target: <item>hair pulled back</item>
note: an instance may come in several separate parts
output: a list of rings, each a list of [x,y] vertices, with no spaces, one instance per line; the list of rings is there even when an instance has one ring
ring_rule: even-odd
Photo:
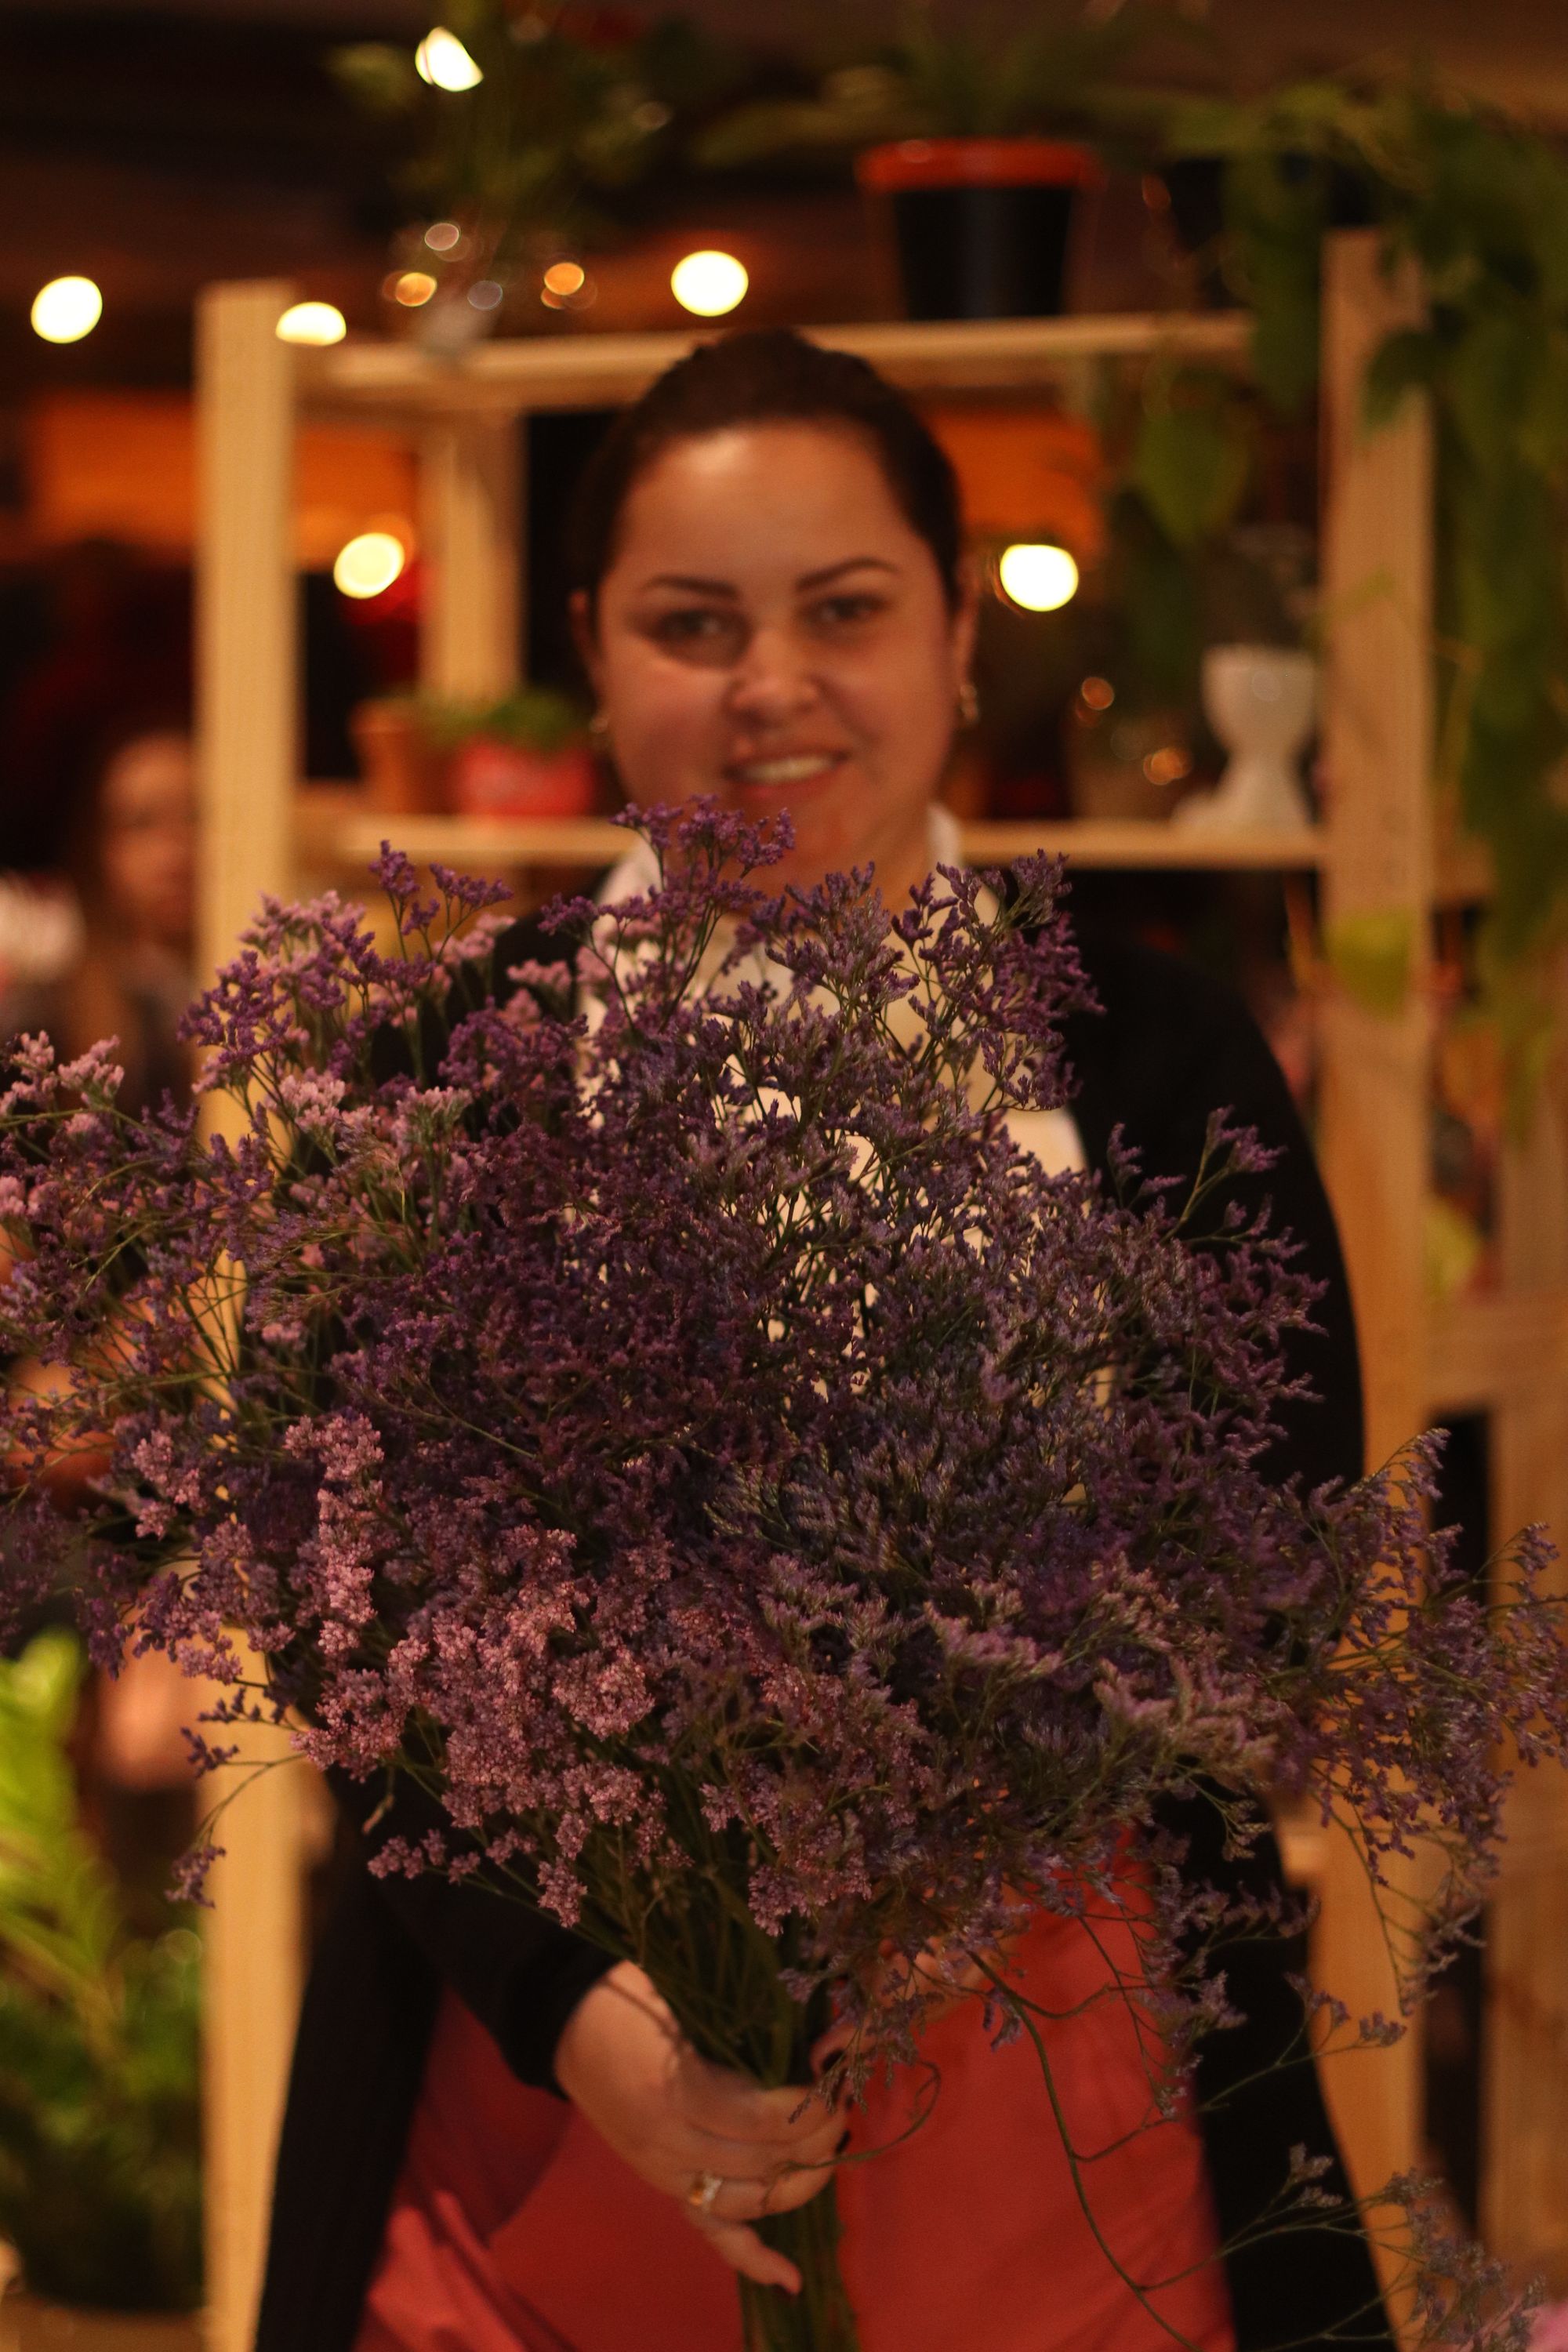
[[[567,542],[573,586],[586,595],[591,612],[615,554],[626,503],[635,485],[665,450],[677,443],[742,426],[800,422],[843,429],[861,436],[875,457],[901,513],[932,553],[949,606],[956,609],[962,594],[963,520],[956,476],[943,449],[914,410],[870,364],[850,353],[819,345],[789,329],[745,330],[699,346],[664,373],[611,426],[584,469],[574,501]]]

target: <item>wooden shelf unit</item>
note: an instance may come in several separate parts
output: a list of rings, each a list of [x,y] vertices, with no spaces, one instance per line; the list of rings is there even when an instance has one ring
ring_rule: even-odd
[[[618,405],[630,400],[703,337],[679,332],[613,335],[566,333],[477,345],[452,358],[436,356],[409,342],[349,341],[325,350],[298,352],[297,378],[302,402],[318,413],[447,417],[459,415],[507,419],[542,410]],[[1241,310],[1196,314],[1157,313],[931,324],[892,322],[807,329],[819,341],[858,353],[913,392],[1037,390],[1044,378],[1069,379],[1086,366],[1107,361],[1173,357],[1241,363],[1249,346],[1250,319]]]
[[[1504,1169],[1501,1290],[1436,1312],[1426,1299],[1423,1257],[1434,1003],[1427,980],[1433,909],[1485,896],[1486,865],[1469,846],[1439,848],[1431,780],[1432,454],[1428,422],[1418,401],[1375,436],[1363,425],[1363,371],[1385,331],[1417,310],[1414,288],[1385,275],[1371,232],[1331,239],[1324,285],[1322,570],[1326,636],[1322,726],[1330,804],[1322,827],[1293,836],[1199,838],[1157,825],[972,825],[965,845],[984,860],[1047,846],[1099,868],[1275,868],[1315,875],[1324,918],[1407,918],[1416,948],[1411,990],[1399,1011],[1379,1014],[1333,992],[1324,1006],[1321,1156],[1343,1234],[1366,1359],[1370,1459],[1379,1463],[1436,1412],[1487,1410],[1492,1418],[1494,1528],[1568,1522],[1568,1168],[1561,1084],[1544,1089],[1532,1134]],[[521,626],[521,496],[514,423],[531,410],[610,404],[632,396],[696,337],[552,335],[437,360],[408,344],[349,342],[323,353],[293,351],[273,333],[292,289],[271,282],[212,288],[200,310],[203,949],[208,967],[227,950],[263,888],[286,893],[300,866],[362,866],[386,834],[415,855],[510,868],[599,863],[620,839],[601,823],[531,826],[389,817],[295,783],[296,592],[289,551],[290,437],[301,412],[405,426],[421,455],[424,685],[440,695],[491,697],[515,684]],[[1556,2120],[1568,2100],[1568,2013],[1542,1946],[1554,1923],[1568,1927],[1568,1805],[1556,1778],[1528,1788],[1491,1916],[1485,2221],[1494,2250],[1568,2284],[1568,2158]],[[220,1933],[213,1947],[209,2142],[223,2207],[213,2245],[213,2352],[245,2352],[300,1965],[288,1906],[255,1901],[295,1866],[286,1805],[230,1814],[220,1903],[251,1906],[261,1933]],[[1083,394],[1102,365],[1177,356],[1244,366],[1250,322],[1225,314],[819,329],[821,341],[861,352],[911,392]],[[1370,2187],[1420,2155],[1419,2035],[1389,2051],[1326,2070],[1353,2172]],[[1389,1975],[1366,1891],[1342,1840],[1300,1834],[1291,1850],[1321,1896],[1316,1963],[1355,2015],[1391,2006]]]
[[[518,820],[381,814],[330,787],[306,787],[296,803],[294,843],[297,859],[310,867],[364,867],[387,837],[414,858],[510,871],[609,864],[626,853],[626,834],[608,818]],[[960,827],[963,857],[968,864],[1003,864],[1038,851],[1062,856],[1081,867],[1101,870],[1310,871],[1321,866],[1326,854],[1325,837],[1315,830],[1200,835],[1156,823],[966,823]]]

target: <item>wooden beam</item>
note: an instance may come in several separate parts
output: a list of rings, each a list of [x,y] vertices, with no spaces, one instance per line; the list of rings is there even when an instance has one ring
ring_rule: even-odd
[[[1342,987],[1325,993],[1320,1150],[1343,1241],[1362,1341],[1371,1463],[1382,1463],[1422,1427],[1426,1400],[1423,1226],[1427,1187],[1430,911],[1433,877],[1431,776],[1432,442],[1426,405],[1413,396],[1392,424],[1373,434],[1364,422],[1365,368],[1388,331],[1420,317],[1419,291],[1411,278],[1386,275],[1376,232],[1355,232],[1329,239],[1324,259],[1323,457],[1324,756],[1329,853],[1323,874],[1324,930],[1330,945],[1362,932],[1405,957],[1405,984],[1396,1010],[1370,1010]],[[1418,2048],[1414,2033],[1389,2051],[1327,2062],[1324,2078],[1357,2189],[1365,2194],[1415,2160],[1420,2137]],[[1323,1985],[1347,2002],[1353,2017],[1394,2011],[1394,1984],[1370,1892],[1347,1839],[1336,1838],[1325,1855],[1314,1967]]]
[[[421,650],[421,680],[431,692],[459,699],[483,700],[501,696],[517,682],[521,665],[522,497],[517,423],[469,415],[441,421],[426,433],[421,450],[421,538],[426,585]]]
[[[1568,1412],[1568,1286],[1474,1294],[1431,1312],[1428,1320],[1425,1418],[1505,1409],[1515,1401],[1550,1396],[1559,1415]],[[1568,1430],[1565,1426],[1563,1452],[1568,1457]]]
[[[580,331],[480,344],[457,359],[438,358],[407,343],[351,340],[330,350],[300,354],[301,384],[312,413],[379,412],[403,418],[412,415],[515,416],[531,410],[619,404],[634,398],[658,375],[706,337],[695,331],[604,335]],[[1251,345],[1251,317],[1238,312],[1091,314],[1046,320],[822,326],[803,331],[827,346],[856,352],[908,389],[942,392],[1038,388],[1058,372],[1072,381],[1085,364],[1100,360],[1166,357],[1244,362]]]
[[[263,890],[287,893],[291,866],[292,785],[298,764],[298,600],[291,557],[293,437],[291,354],[274,331],[292,291],[281,282],[215,287],[202,297],[198,317],[198,583],[199,958],[205,973],[227,958]],[[205,2162],[210,2352],[249,2352],[268,2218],[274,2150],[298,2009],[303,1957],[300,1875],[305,1773],[298,1767],[265,1775],[226,1812],[205,1936]]]

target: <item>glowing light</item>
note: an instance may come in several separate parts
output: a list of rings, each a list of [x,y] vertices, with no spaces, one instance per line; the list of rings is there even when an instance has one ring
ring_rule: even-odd
[[[68,275],[47,283],[34,299],[30,315],[33,330],[44,340],[61,345],[81,340],[96,327],[102,314],[102,298],[99,287],[89,278]]]
[[[1080,699],[1089,709],[1098,713],[1108,709],[1115,700],[1114,689],[1110,680],[1099,676],[1089,676],[1083,680],[1079,688]]]
[[[462,231],[458,224],[448,221],[440,221],[431,225],[425,233],[424,241],[426,247],[435,251],[444,253],[451,251],[461,242]]]
[[[333,582],[342,594],[360,600],[380,595],[398,578],[405,566],[405,551],[400,540],[386,530],[370,530],[356,535],[341,549],[333,566]]]
[[[429,301],[437,291],[437,279],[425,271],[406,271],[397,275],[391,282],[390,289],[393,299],[405,307],[418,307]]]
[[[1077,591],[1079,578],[1079,568],[1071,554],[1062,547],[1043,543],[1016,543],[1005,549],[998,561],[997,572],[1001,587],[1011,603],[1027,611],[1047,613],[1063,607]]]
[[[303,301],[293,305],[281,315],[276,330],[279,339],[289,343],[312,347],[328,347],[342,341],[346,333],[346,323],[343,314],[333,305],[321,301]]]
[[[467,299],[471,306],[482,311],[493,310],[502,301],[505,289],[500,282],[492,279],[479,279],[469,288]]]
[[[543,286],[555,295],[564,298],[580,292],[586,281],[586,272],[582,265],[574,261],[562,260],[551,264],[543,272]]]
[[[732,311],[744,298],[750,281],[745,267],[732,255],[716,250],[704,250],[689,254],[679,262],[671,274],[670,285],[677,300],[690,313],[703,317],[715,317]]]
[[[1163,786],[1180,782],[1191,772],[1193,764],[1192,758],[1184,749],[1176,745],[1168,745],[1156,750],[1146,756],[1142,763],[1144,775],[1152,783]]]
[[[476,87],[484,78],[481,70],[460,40],[446,27],[437,26],[419,44],[416,52],[416,68],[425,82],[449,92],[460,92]]]

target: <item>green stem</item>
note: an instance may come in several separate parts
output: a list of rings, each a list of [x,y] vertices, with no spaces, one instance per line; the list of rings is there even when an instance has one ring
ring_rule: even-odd
[[[758,2226],[764,2242],[796,2263],[804,2279],[800,2294],[794,2295],[742,2279],[739,2283],[747,2352],[858,2352],[858,2332],[839,2264],[838,2251],[841,2231],[835,2185],[831,2183],[807,2204],[791,2212],[767,2217]]]

